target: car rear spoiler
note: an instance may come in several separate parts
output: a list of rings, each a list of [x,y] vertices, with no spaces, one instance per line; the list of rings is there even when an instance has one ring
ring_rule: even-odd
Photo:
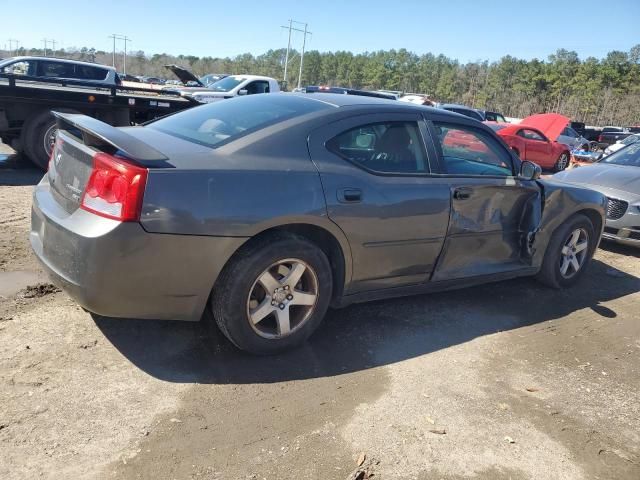
[[[82,114],[78,114],[62,113],[53,111],[52,114],[57,118],[57,128],[61,130],[72,131],[76,129],[81,131],[83,140],[86,145],[93,146],[99,146],[100,143],[105,143],[110,145],[121,152],[127,157],[135,161],[143,162],[152,161],[165,161],[169,158],[146,143],[128,134],[122,130],[96,119]]]

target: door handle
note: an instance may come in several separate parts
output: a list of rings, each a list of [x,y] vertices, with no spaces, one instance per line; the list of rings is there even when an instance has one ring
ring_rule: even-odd
[[[460,200],[464,200],[470,198],[472,191],[471,189],[462,187],[464,188],[456,188],[453,193],[454,200],[455,199]]]
[[[355,188],[345,188],[338,190],[338,201],[342,203],[358,203],[362,201],[362,190]]]

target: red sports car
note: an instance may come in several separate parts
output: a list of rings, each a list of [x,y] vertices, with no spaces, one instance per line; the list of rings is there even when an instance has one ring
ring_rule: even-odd
[[[524,119],[518,124],[486,122],[519,156],[523,160],[535,162],[543,169],[550,169],[557,172],[563,170],[568,166],[570,158],[570,151],[566,145],[556,142],[556,140],[569,122],[569,118],[554,113],[533,115]]]

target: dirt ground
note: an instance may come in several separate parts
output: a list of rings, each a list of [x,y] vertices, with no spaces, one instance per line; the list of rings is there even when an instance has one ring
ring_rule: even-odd
[[[579,286],[567,291],[552,291],[527,278],[458,291],[354,306],[333,312],[305,348],[278,357],[256,358],[240,354],[218,334],[197,323],[161,322],[91,317],[62,292],[26,287],[46,281],[28,246],[30,195],[40,173],[30,169],[0,169],[0,479],[66,478],[116,479],[345,479],[349,478],[402,479],[640,479],[640,250],[605,244],[597,253],[591,269]]]

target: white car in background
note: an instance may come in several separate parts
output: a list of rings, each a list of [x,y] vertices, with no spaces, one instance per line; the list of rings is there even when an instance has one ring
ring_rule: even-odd
[[[623,139],[617,141],[613,144],[608,146],[604,151],[605,156],[615,152],[623,148],[628,145],[635,143],[640,140],[640,134],[632,134],[627,137]]]
[[[250,75],[231,75],[209,85],[207,91],[194,92],[191,97],[202,103],[210,103],[238,96],[257,94],[281,92],[277,80],[269,77]]]

